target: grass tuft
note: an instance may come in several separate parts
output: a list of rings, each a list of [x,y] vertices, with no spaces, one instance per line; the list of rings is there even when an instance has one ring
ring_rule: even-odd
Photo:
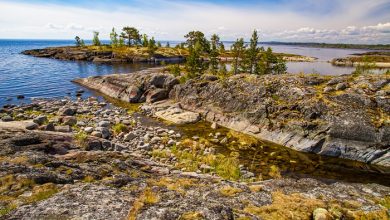
[[[226,186],[222,188],[219,191],[223,196],[232,197],[236,195],[237,193],[241,193],[242,191],[242,189],[229,186]]]

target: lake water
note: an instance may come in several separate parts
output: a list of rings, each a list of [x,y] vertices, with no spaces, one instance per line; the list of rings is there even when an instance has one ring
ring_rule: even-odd
[[[34,49],[47,47],[72,45],[75,43],[71,40],[0,40],[0,106],[9,103],[13,103],[28,102],[31,98],[40,97],[55,97],[74,96],[76,91],[82,88],[70,81],[76,78],[117,73],[127,73],[147,68],[153,66],[150,64],[96,64],[89,62],[84,62],[62,61],[44,58],[37,58],[30,56],[22,55],[21,52],[28,49]],[[274,51],[315,57],[319,58],[318,62],[310,63],[287,63],[288,72],[295,73],[303,72],[307,73],[334,74],[332,75],[348,74],[355,69],[351,68],[335,67],[326,62],[336,57],[343,57],[354,53],[365,52],[361,50],[323,49],[291,46],[285,46],[271,45]],[[25,96],[25,100],[17,100],[16,95],[21,95]],[[173,47],[178,42],[170,42]],[[84,96],[90,95],[89,91],[85,92]],[[230,46],[226,44],[226,49]]]

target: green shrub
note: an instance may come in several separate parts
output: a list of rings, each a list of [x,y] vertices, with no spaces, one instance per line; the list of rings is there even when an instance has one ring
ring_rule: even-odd
[[[88,134],[83,131],[82,131],[78,133],[74,136],[74,138],[76,142],[79,146],[84,147],[87,145],[88,141]]]
[[[113,129],[114,134],[118,134],[122,132],[128,132],[129,130],[127,126],[121,123],[114,125],[112,129]]]

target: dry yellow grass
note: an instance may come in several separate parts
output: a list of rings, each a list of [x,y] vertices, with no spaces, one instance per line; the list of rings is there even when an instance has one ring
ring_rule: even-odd
[[[185,194],[186,189],[188,189],[196,184],[197,180],[185,178],[173,179],[167,177],[163,177],[165,178],[162,178],[158,181],[151,181],[150,180],[149,185],[156,186],[165,186],[169,190],[178,192],[182,194]],[[201,185],[197,185],[198,187]]]
[[[310,220],[312,212],[317,208],[323,207],[325,206],[324,202],[316,199],[312,199],[306,198],[299,194],[286,195],[281,192],[274,192],[272,196],[273,198],[273,203],[269,205],[261,207],[257,207],[253,205],[248,205],[243,211],[257,216],[265,220],[284,219]]]
[[[146,205],[151,205],[159,202],[160,199],[158,195],[149,188],[146,188],[137,200],[135,201],[134,202],[130,211],[128,215],[128,220],[136,220],[136,218],[140,210]]]
[[[205,219],[203,215],[201,214],[203,213],[197,212],[186,212],[188,213],[184,213],[179,219],[180,220],[200,220]]]
[[[236,195],[237,193],[241,193],[242,191],[242,189],[229,186],[226,186],[224,187],[219,190],[220,194],[224,195],[222,196],[232,197]]]

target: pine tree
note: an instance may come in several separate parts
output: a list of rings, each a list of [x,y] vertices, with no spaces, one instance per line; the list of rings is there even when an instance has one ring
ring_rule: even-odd
[[[161,42],[158,42],[157,45],[158,48],[162,47]]]
[[[75,45],[78,47],[82,46],[81,45],[81,40],[79,36],[76,36],[75,39]]]
[[[277,56],[273,53],[272,48],[269,47],[265,52],[262,52],[260,61],[259,62],[260,70],[260,74],[282,74],[286,72],[287,68],[285,62],[282,58]]]
[[[121,34],[122,38],[128,40],[128,46],[134,45],[138,45],[140,43],[141,39],[140,39],[141,37],[139,33],[138,29],[137,29],[133,27],[125,27],[121,30],[123,31]]]
[[[233,57],[233,61],[232,68],[233,74],[237,74],[241,72],[242,70],[242,61],[244,56],[245,50],[244,42],[243,38],[239,38],[241,39],[237,39],[235,43],[232,46]]]
[[[185,35],[186,41],[187,46],[190,47],[190,46],[195,47],[196,42],[197,43],[200,44],[200,47],[202,51],[202,53],[209,53],[210,51],[210,44],[208,40],[207,40],[202,32],[198,31],[192,31]]]
[[[149,39],[148,41],[148,36],[145,34],[143,34],[143,38],[142,43],[143,47],[148,47]]]
[[[257,30],[254,30],[254,31],[250,40],[250,44],[248,49],[246,52],[245,62],[247,66],[247,68],[246,68],[249,72],[251,74],[259,74],[258,61],[259,49],[257,45],[258,45],[258,35]]]
[[[170,43],[168,41],[166,44],[166,48],[170,48]]]
[[[225,63],[221,63],[219,67],[218,75],[223,76],[221,77],[226,77],[228,74],[227,70],[226,65]]]
[[[121,36],[119,38],[119,42],[118,43],[120,47],[123,47],[125,44],[124,38]]]
[[[93,33],[94,36],[93,37],[92,44],[95,46],[100,46],[101,44],[100,40],[99,39],[99,32],[95,31]]]
[[[210,59],[210,71],[212,74],[216,74],[218,70],[218,66],[219,60],[218,61],[219,52],[218,47],[220,43],[220,39],[219,36],[214,34],[211,38],[211,50],[209,55]]]
[[[202,50],[202,46],[200,42],[196,42],[194,46],[190,45],[189,48],[189,55],[186,60],[187,60],[186,65],[185,67],[188,73],[188,75],[186,75],[190,78],[193,78],[203,74],[203,73],[207,66],[204,64],[202,59],[201,58]]]
[[[114,27],[113,26],[111,33],[110,32],[111,45],[114,47],[118,46],[119,41],[118,40],[118,34],[116,32]]]
[[[156,42],[153,36],[149,41],[148,44],[148,52],[150,57],[154,56],[155,52],[157,49]]]

